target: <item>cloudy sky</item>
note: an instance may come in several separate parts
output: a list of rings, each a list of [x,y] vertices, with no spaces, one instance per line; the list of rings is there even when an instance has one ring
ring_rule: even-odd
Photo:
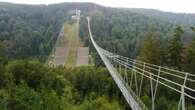
[[[100,4],[105,6],[118,7],[135,8],[144,8],[157,9],[165,11],[174,12],[191,13],[195,13],[195,0],[0,0],[0,1],[5,2],[19,3],[28,4],[51,4],[55,3],[70,2],[91,2]]]

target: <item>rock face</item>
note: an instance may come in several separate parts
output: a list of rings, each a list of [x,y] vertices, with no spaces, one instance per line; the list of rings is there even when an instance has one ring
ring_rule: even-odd
[[[77,51],[77,66],[79,66],[88,65],[89,63],[89,48],[87,47],[79,47]]]

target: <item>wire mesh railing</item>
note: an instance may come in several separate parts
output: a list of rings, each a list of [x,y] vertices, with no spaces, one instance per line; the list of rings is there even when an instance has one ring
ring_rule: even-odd
[[[195,101],[195,75],[185,72],[180,71],[157,65],[152,64],[135,59],[122,56],[112,53],[104,49],[97,45],[92,36],[92,34],[90,28],[90,21],[88,17],[88,19],[89,35],[92,42],[98,53],[107,67],[113,76],[113,73],[115,77],[118,77],[119,82],[123,84],[118,85],[127,101],[129,97],[132,102],[133,100],[133,103],[129,102],[130,105],[133,110],[147,110],[147,108],[143,102],[142,102],[140,97],[142,92],[143,84],[143,78],[147,79],[150,86],[151,105],[150,109],[155,110],[155,100],[157,95],[157,91],[160,84],[161,85],[167,88],[168,88],[177,94],[178,94],[179,99],[178,110],[183,109],[181,110],[185,110],[185,103],[186,105],[185,99],[187,98],[191,100]],[[131,105],[137,105],[137,107],[133,108],[134,106]],[[116,83],[118,83],[116,79],[118,78],[115,79],[114,79]],[[129,95],[126,94],[127,90]],[[115,65],[119,65],[116,68]],[[122,90],[121,88],[120,86],[122,86]],[[130,73],[127,72],[130,71]]]

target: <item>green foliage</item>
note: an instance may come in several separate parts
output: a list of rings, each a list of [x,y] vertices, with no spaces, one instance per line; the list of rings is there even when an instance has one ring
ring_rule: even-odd
[[[143,14],[143,15],[151,17],[155,17],[155,18],[168,21],[176,24],[183,25],[188,26],[186,27],[193,26],[195,25],[195,15],[193,14],[187,13],[189,14],[183,13],[178,13],[166,12],[158,10],[152,9],[145,9],[133,8],[135,9],[130,9],[130,11],[137,13]]]
[[[11,101],[9,102],[10,104],[8,107],[8,108],[16,110],[41,110],[41,99],[37,92],[36,93],[33,89],[29,88],[26,84],[22,84],[15,87],[13,91],[14,91],[12,95],[15,97],[11,98]]]
[[[2,44],[1,42],[5,42],[10,45],[6,45],[5,50],[9,50],[6,53],[4,52],[9,59],[22,58],[37,58],[41,61],[45,61],[47,57],[51,51],[56,40],[60,29],[64,21],[68,19],[68,18],[64,16],[71,16],[68,13],[67,6],[62,9],[53,6],[49,7],[48,7],[44,5],[37,6],[29,5],[20,5],[16,4],[0,3],[1,7],[0,8],[0,45]]]
[[[102,95],[105,94],[111,97],[118,98],[116,97],[121,95],[121,93],[120,92],[113,81],[108,72],[105,68],[98,68],[90,67],[84,68],[85,67],[80,67],[73,70],[73,72],[75,74],[68,74],[68,80],[69,78],[74,87],[78,89],[82,95],[80,96],[85,96],[85,94],[88,94],[92,92],[97,92]]]
[[[8,51],[8,50],[5,48],[9,45],[5,42],[0,41],[0,66],[2,66],[5,62],[6,64],[7,59],[7,55],[6,55]]]
[[[160,49],[158,45],[158,43],[156,39],[156,36],[152,33],[147,33],[145,37],[144,38],[143,46],[140,51],[140,54],[138,58],[139,59],[146,62],[153,64],[160,64]]]
[[[9,97],[8,91],[7,91],[4,89],[0,89],[0,106],[1,110],[7,110],[8,103]]]
[[[187,71],[194,74],[195,72],[195,40],[193,40],[189,47],[187,49],[186,61],[186,65],[185,66]]]
[[[79,110],[93,110],[91,109],[96,110],[121,110],[121,109],[117,101],[108,101],[106,97],[103,96],[101,97],[90,99],[85,99],[85,100],[81,106],[80,104]]]
[[[188,107],[188,110],[194,110],[195,108],[195,106],[193,105],[192,105]]]
[[[194,20],[187,21],[182,17],[173,17],[177,15],[168,15],[172,18],[160,19],[157,17],[148,17],[148,14],[137,13],[136,10],[107,8],[92,4],[81,4],[69,3],[50,5],[47,6],[43,5],[34,6],[30,5],[23,5],[0,3],[1,7],[0,8],[0,109],[5,110],[93,110],[114,110],[129,109],[129,108],[121,93],[105,68],[83,67],[71,69],[67,69],[62,67],[50,68],[35,60],[13,60],[16,58],[36,58],[44,62],[54,46],[59,31],[63,22],[69,20],[72,14],[72,10],[76,7],[82,11],[83,18],[82,16],[80,23],[80,37],[85,43],[85,45],[92,47],[88,38],[87,25],[85,17],[89,15],[92,17],[91,26],[95,40],[104,48],[124,56],[131,56],[136,57],[139,51],[140,53],[139,59],[154,64],[163,64],[163,65],[180,69],[183,62],[183,55],[185,59],[185,70],[191,73],[195,73],[194,67],[195,63],[195,40],[191,42],[189,46],[185,46],[186,41],[182,41],[184,31],[179,27],[175,28],[174,36],[172,32],[175,25],[170,19],[174,19],[182,24],[194,24]],[[156,108],[159,110],[169,109],[170,110],[175,110],[178,103],[178,94],[172,94],[169,89],[159,87],[160,93],[156,99]],[[147,81],[143,83],[143,89],[144,95],[140,97],[147,106],[151,105],[149,93],[149,84]],[[96,64],[101,65],[101,63],[97,54],[93,52]],[[188,109],[193,110],[195,109],[191,101],[186,100],[188,103]],[[173,36],[168,44],[167,41],[170,36]],[[185,52],[183,51],[183,47],[186,47]],[[164,52],[160,51],[162,46]],[[168,59],[168,63],[167,61],[163,59]]]
[[[125,101],[124,99],[119,97],[117,98],[116,95],[121,96],[120,92],[112,80],[109,76],[108,71],[102,68],[86,67],[71,69],[65,69],[61,67],[54,68],[50,68],[41,63],[36,60],[29,61],[27,60],[16,60],[14,61],[8,62],[8,64],[3,67],[4,71],[0,75],[0,106],[2,110],[86,110],[94,108],[96,110],[100,110],[104,109],[107,110],[111,110],[115,109],[119,110],[123,108]],[[118,98],[123,101],[117,101]]]
[[[186,71],[191,72],[189,73],[195,74],[195,35],[193,41],[191,41],[189,45],[187,47],[185,53],[185,65],[184,66]],[[192,30],[193,31],[195,32],[193,27]]]
[[[183,31],[180,26],[177,26],[175,30],[174,36],[173,37],[170,41],[168,48],[168,51],[167,55],[168,53],[168,58],[169,66],[175,67],[176,68],[181,69],[182,59],[183,47],[183,43],[181,39],[183,32]]]
[[[158,37],[159,35],[159,40],[162,40],[162,42],[165,42],[165,38],[166,40],[172,32],[174,25],[175,24],[166,21],[153,18],[145,16],[141,14],[135,13],[129,10],[109,8],[103,8],[99,7],[97,13],[96,11],[90,15],[91,17],[91,28],[93,35],[95,39],[98,43],[100,45],[104,48],[113,52],[121,55],[126,56],[136,57],[140,49],[141,41],[144,39],[145,33],[149,32],[153,32],[157,34]],[[87,24],[85,18],[81,18],[80,24],[81,22],[80,34],[81,38],[85,41],[85,43],[88,47],[89,43],[88,36]]]

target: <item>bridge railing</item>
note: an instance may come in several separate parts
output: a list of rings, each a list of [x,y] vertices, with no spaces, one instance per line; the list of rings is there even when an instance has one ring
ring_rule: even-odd
[[[128,69],[137,74],[141,75],[139,86],[138,85],[138,81],[135,81],[136,87],[134,88],[136,93],[138,97],[139,96],[141,95],[141,90],[143,82],[144,81],[142,81],[144,77],[148,78],[150,80],[152,95],[152,103],[155,103],[156,96],[157,92],[158,84],[160,84],[166,87],[167,87],[181,95],[179,103],[179,108],[183,99],[185,104],[185,102],[186,97],[192,100],[195,100],[195,95],[194,97],[195,91],[195,75],[185,72],[183,72],[176,70],[160,66],[148,63],[138,60],[130,58],[129,58],[115,54],[103,49],[104,48],[99,47],[104,55],[108,57],[113,63],[117,63],[119,66],[118,68],[121,68],[120,65],[124,69]],[[125,78],[129,75],[124,75],[124,79],[128,79],[129,78]],[[130,87],[132,82],[131,80]],[[185,106],[184,104],[181,106]],[[155,81],[155,85],[154,83]]]
[[[191,100],[195,101],[195,75],[189,73],[176,70],[152,64],[135,59],[122,56],[112,53],[102,48],[98,45],[97,45],[92,36],[91,29],[90,31],[89,17],[88,19],[88,23],[90,38],[95,48],[110,72],[113,78],[117,84],[127,101],[130,105],[133,110],[147,110],[147,108],[143,102],[142,102],[140,97],[142,92],[142,87],[147,84],[142,84],[144,83],[144,79],[146,79],[149,86],[151,99],[151,104],[152,102],[150,109],[155,110],[155,101],[157,94],[157,92],[159,85],[164,85],[162,86],[168,88],[176,93],[178,97],[178,98],[175,99],[179,99],[178,110],[183,109],[181,110],[185,110],[185,100],[187,97],[190,101]]]
[[[124,68],[134,69],[134,71],[139,72],[137,73],[143,75],[146,77],[152,79],[152,80],[157,82],[179,93],[181,93],[181,88],[183,87],[184,81],[186,84],[184,87],[188,92],[195,93],[195,91],[192,85],[194,85],[195,87],[195,76],[194,74],[186,73],[188,72],[183,72],[168,68],[160,66],[159,66],[141,61],[114,54],[105,50],[101,48],[105,55],[106,56],[110,58],[114,58],[116,63],[120,63],[118,64],[123,65]],[[187,93],[184,93],[186,96],[194,100],[195,100],[194,96],[185,92]],[[168,84],[165,83],[168,82]]]

